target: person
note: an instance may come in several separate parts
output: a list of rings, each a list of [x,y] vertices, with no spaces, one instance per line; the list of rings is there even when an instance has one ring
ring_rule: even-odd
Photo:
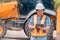
[[[37,4],[35,10],[36,8],[37,17],[37,21],[38,19],[37,24],[40,24],[41,19],[44,14],[44,10],[45,8],[43,4],[41,3],[39,3]],[[44,24],[43,29],[42,27],[38,27],[42,29],[47,31],[48,30],[50,29],[51,22],[49,17],[47,16],[46,15],[46,20]],[[29,19],[28,23],[28,27],[31,29],[33,29],[37,27],[35,26],[34,25],[34,17],[33,16]],[[47,35],[45,36],[40,37],[36,36],[36,37],[31,35],[31,36],[30,40],[47,40]],[[32,31],[31,30],[31,32],[32,32]],[[46,33],[47,33],[48,32],[46,32]]]

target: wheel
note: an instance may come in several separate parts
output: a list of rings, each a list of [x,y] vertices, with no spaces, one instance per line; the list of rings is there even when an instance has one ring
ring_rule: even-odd
[[[3,38],[5,35],[7,31],[7,29],[1,22],[0,25],[0,38]]]
[[[31,31],[28,27],[28,23],[27,25],[28,19],[24,25],[24,31],[25,33],[28,37],[29,39],[31,36]]]
[[[25,25],[25,27],[24,27],[24,31],[26,35],[28,36],[29,39],[31,36],[30,32],[31,30],[29,29],[27,24]],[[27,23],[27,22],[26,22]]]
[[[48,36],[47,39],[49,40],[53,40],[53,33],[54,27],[53,26],[51,27],[50,28],[47,35]]]

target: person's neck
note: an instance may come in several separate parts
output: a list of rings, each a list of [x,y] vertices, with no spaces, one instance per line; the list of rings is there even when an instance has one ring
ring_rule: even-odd
[[[42,17],[42,15],[37,15],[37,17]]]

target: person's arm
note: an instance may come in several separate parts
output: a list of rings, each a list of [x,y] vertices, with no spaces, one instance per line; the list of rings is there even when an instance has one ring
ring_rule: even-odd
[[[31,30],[32,29],[36,26],[33,25],[33,17],[31,17],[28,22],[28,26]]]
[[[45,26],[44,30],[49,30],[51,25],[51,21],[49,17],[47,17],[46,20],[46,28]]]
[[[49,30],[50,28],[50,26],[48,25],[43,29],[45,30]]]

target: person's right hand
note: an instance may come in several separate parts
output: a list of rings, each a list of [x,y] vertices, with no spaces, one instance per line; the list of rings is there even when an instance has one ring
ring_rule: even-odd
[[[32,29],[36,27],[32,25],[28,25],[29,28]]]
[[[41,29],[41,27],[39,26],[37,27]]]

